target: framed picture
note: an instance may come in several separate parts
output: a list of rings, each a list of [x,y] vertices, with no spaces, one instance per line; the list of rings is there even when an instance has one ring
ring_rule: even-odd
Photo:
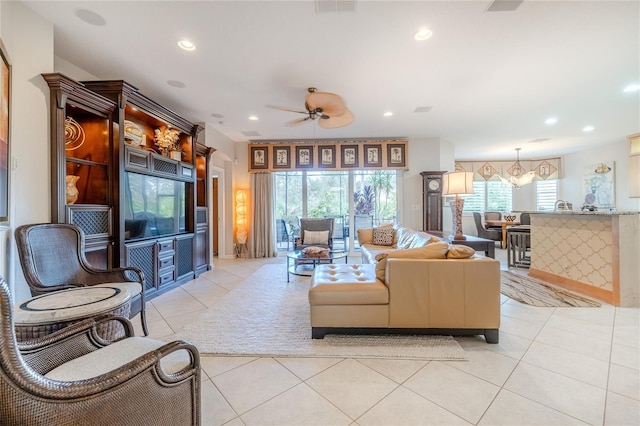
[[[405,144],[387,144],[387,159],[388,167],[406,167],[405,148]]]
[[[314,146],[296,146],[296,168],[313,168],[313,152]]]
[[[290,151],[290,146],[277,146],[273,148],[273,168],[276,169],[287,168],[291,168]]]
[[[336,168],[335,146],[325,146],[319,145],[319,162],[318,166],[321,168]]]
[[[382,167],[382,145],[379,144],[375,145],[370,145],[364,144],[364,167]]]
[[[268,147],[251,147],[251,169],[268,169]]]
[[[0,54],[1,58],[0,81],[0,221],[7,221],[9,208],[9,122],[9,111],[11,88],[11,67],[9,63],[5,51],[4,46],[0,40]]]
[[[359,167],[358,154],[358,145],[341,145],[341,166],[347,168],[355,168]]]

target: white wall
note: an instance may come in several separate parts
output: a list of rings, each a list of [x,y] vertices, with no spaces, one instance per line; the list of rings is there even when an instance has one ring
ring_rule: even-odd
[[[640,198],[629,198],[628,169],[628,141],[624,139],[610,144],[564,156],[563,166],[564,170],[564,177],[560,182],[560,191],[559,198],[573,203],[574,209],[578,209],[584,203],[583,178],[589,167],[604,162],[615,161],[615,187],[616,209],[620,211],[640,211]]]
[[[18,225],[39,222],[46,222],[50,220],[49,139],[49,88],[40,74],[54,71],[53,26],[19,2],[11,2],[0,2],[0,36],[6,48],[12,68],[10,119],[10,152],[12,168],[10,172],[10,194],[9,219],[10,235]],[[19,264],[12,238],[7,252],[9,269],[7,279],[12,287],[16,301],[31,297]]]

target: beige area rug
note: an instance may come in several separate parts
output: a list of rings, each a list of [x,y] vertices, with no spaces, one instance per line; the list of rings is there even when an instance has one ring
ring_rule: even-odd
[[[540,280],[526,276],[512,273],[508,271],[501,271],[501,293],[515,300],[528,305],[544,307],[597,307],[601,304],[572,292],[555,287],[550,284]]]
[[[349,335],[326,335],[324,339],[311,339],[311,332],[308,299],[309,278],[297,277],[286,283],[286,266],[282,264],[264,265],[252,275],[220,299],[194,322],[166,340],[181,339],[194,343],[201,353],[215,355],[299,357],[382,358],[433,360],[466,360],[465,352],[451,336]]]

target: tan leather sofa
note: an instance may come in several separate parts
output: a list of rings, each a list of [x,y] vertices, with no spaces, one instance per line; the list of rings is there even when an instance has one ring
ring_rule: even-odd
[[[363,263],[376,263],[375,256],[379,253],[397,249],[406,249],[422,247],[432,242],[440,241],[440,238],[421,231],[417,231],[401,226],[389,224],[376,228],[362,228],[357,230],[358,240],[362,256]],[[394,231],[393,245],[378,245],[374,244],[374,229],[382,229],[390,229]]]
[[[309,293],[312,333],[312,338],[323,338],[325,334],[336,332],[358,332],[367,333],[396,331],[405,333],[469,335],[482,334],[488,343],[499,343],[500,311],[500,266],[497,260],[474,254],[471,258],[464,259],[444,258],[386,258],[384,267],[374,264],[348,265],[342,264],[319,265],[314,272]],[[453,247],[441,242],[434,244],[446,247]],[[415,250],[401,250],[406,254]]]

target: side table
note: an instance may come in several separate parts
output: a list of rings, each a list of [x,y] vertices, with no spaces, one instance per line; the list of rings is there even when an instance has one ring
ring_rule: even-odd
[[[110,315],[128,317],[130,312],[131,296],[128,290],[115,287],[103,286],[95,287],[81,287],[53,292],[37,296],[22,302],[17,303],[14,307],[14,317],[16,336],[17,341],[23,341],[45,336],[82,320],[103,315]],[[121,336],[124,330],[118,322],[106,322],[98,330],[101,337],[107,340],[112,340]]]

